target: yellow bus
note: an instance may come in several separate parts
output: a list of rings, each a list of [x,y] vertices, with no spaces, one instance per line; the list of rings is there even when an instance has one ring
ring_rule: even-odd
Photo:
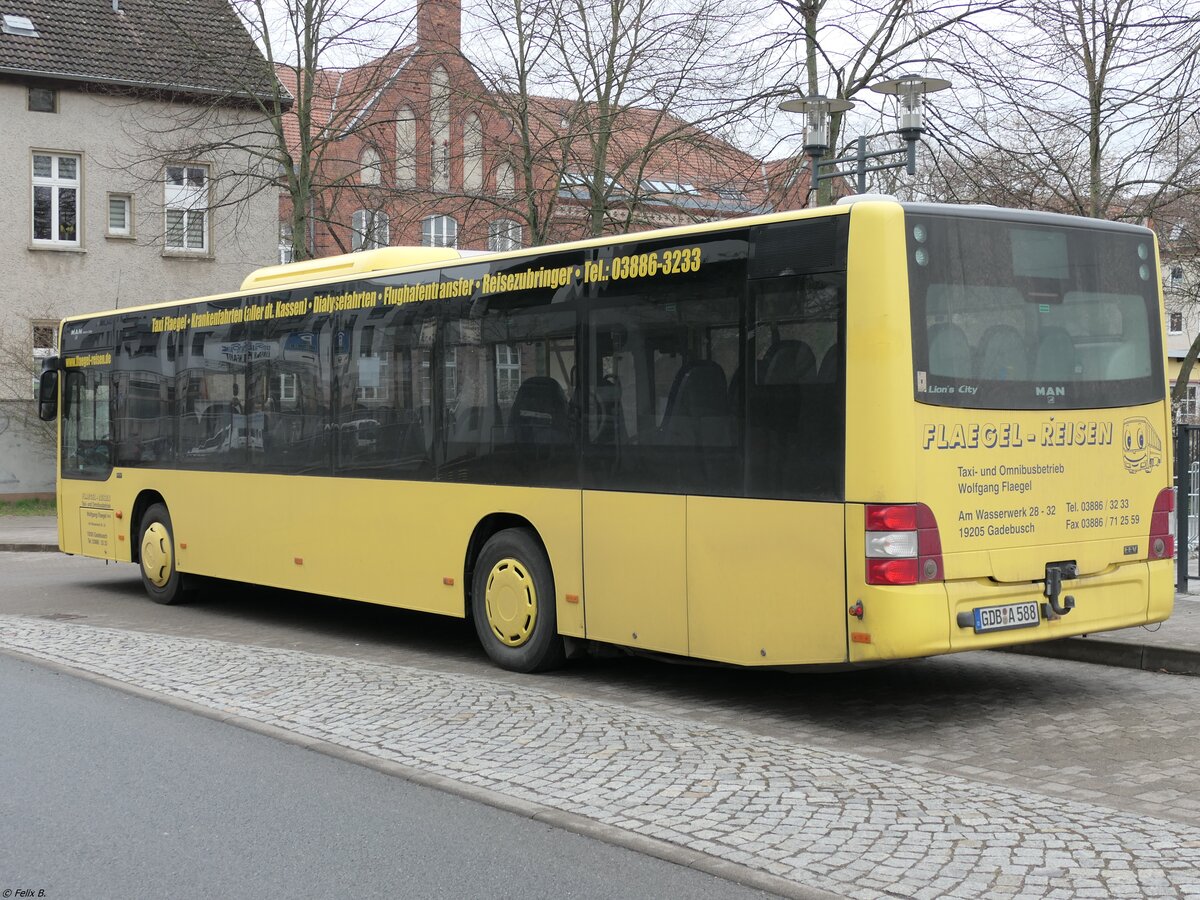
[[[191,576],[207,576],[473,619],[488,656],[510,670],[539,671],[603,646],[745,666],[853,665],[1049,639],[1165,620],[1173,605],[1174,504],[1157,247],[1149,229],[1058,215],[864,198],[834,206],[495,254],[426,248],[393,248],[258,270],[232,294],[71,317],[62,324],[60,355],[42,373],[41,414],[59,421],[59,545],[67,553],[138,563],[149,596],[163,604],[180,600]]]

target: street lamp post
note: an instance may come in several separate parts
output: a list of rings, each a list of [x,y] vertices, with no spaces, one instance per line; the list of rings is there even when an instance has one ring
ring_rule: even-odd
[[[815,190],[821,181],[839,177],[856,177],[857,193],[866,193],[866,173],[904,167],[909,175],[916,174],[916,144],[924,132],[923,115],[924,95],[949,88],[951,82],[921,75],[905,75],[871,85],[871,90],[896,96],[900,104],[900,127],[894,132],[887,132],[857,137],[855,154],[827,160],[820,160],[829,147],[829,116],[834,113],[847,111],[855,106],[852,102],[818,95],[785,101],[778,106],[783,112],[803,112],[806,117],[804,151],[811,159],[811,189]],[[896,132],[904,141],[906,146],[867,153],[868,139]],[[837,167],[849,163],[854,164],[852,169],[838,171]],[[888,162],[875,162],[900,156],[904,158]],[[832,169],[823,173],[822,168]]]

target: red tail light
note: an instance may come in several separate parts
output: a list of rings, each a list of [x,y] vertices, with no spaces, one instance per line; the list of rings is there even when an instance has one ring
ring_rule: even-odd
[[[903,585],[940,581],[944,577],[940,537],[936,520],[931,510],[923,504],[868,504],[865,508],[865,530],[866,584],[891,585]]]
[[[1157,495],[1151,520],[1148,546],[1150,559],[1160,559],[1173,558],[1175,554],[1175,488],[1165,488]]]

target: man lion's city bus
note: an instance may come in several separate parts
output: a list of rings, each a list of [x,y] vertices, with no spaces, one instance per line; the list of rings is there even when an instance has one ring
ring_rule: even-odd
[[[41,376],[41,414],[59,423],[59,546],[68,553],[136,563],[151,599],[177,602],[192,576],[207,576],[472,619],[488,655],[503,668],[538,671],[601,646],[747,666],[858,664],[1009,645],[1165,620],[1173,607],[1174,501],[1155,236],[1144,228],[1058,215],[862,198],[842,205],[486,255],[431,248],[393,248],[258,270],[233,294],[72,317],[63,322],[59,355]]]

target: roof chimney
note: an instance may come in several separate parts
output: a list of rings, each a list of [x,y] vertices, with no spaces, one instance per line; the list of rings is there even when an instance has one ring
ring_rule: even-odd
[[[422,50],[460,52],[461,36],[461,0],[418,0],[417,11],[417,41]]]
[[[121,0],[112,0],[112,8],[113,12],[118,13],[123,13],[121,6]]]

